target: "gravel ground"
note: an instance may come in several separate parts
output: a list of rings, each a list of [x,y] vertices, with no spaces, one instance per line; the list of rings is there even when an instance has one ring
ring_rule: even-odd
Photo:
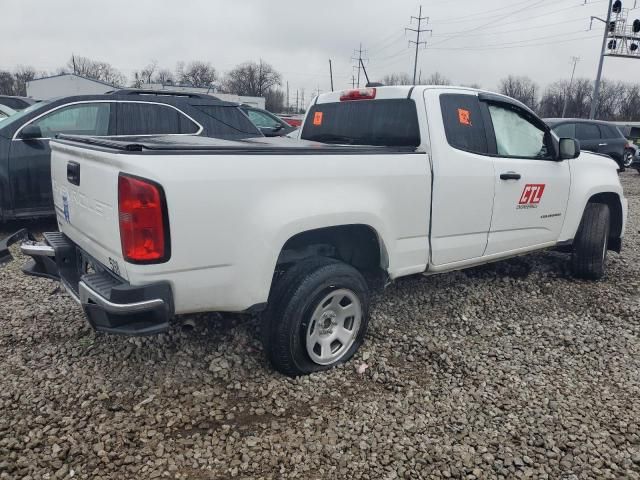
[[[0,478],[44,479],[65,478],[101,479],[356,478],[640,478],[640,176],[633,172],[622,175],[630,205],[630,218],[623,255],[610,254],[607,279],[599,282],[576,281],[569,276],[567,256],[552,251],[463,272],[401,280],[375,299],[368,340],[352,362],[330,372],[297,379],[286,378],[271,371],[262,355],[256,320],[202,316],[181,319],[168,334],[140,340],[96,334],[85,323],[81,310],[53,282],[20,275],[21,257],[0,269]],[[0,227],[0,236],[18,225]]]

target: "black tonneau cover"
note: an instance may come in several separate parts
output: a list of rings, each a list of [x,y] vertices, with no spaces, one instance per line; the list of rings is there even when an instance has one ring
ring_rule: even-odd
[[[190,136],[118,137],[96,137],[72,135],[58,135],[54,142],[94,149],[125,153],[152,154],[175,154],[182,153],[205,154],[260,154],[273,155],[296,154],[364,154],[418,153],[414,147],[395,147],[327,144],[283,137],[261,137],[233,140],[196,136]]]

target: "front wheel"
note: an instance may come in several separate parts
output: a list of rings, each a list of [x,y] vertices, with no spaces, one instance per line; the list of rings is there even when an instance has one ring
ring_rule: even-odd
[[[274,288],[266,314],[264,338],[267,355],[274,368],[288,376],[297,376],[328,369],[350,359],[363,342],[368,324],[369,293],[366,281],[358,271],[350,265],[328,258],[312,258],[303,261],[289,270]]]
[[[572,264],[574,275],[578,277],[594,280],[600,279],[604,276],[610,226],[610,212],[609,208],[606,204],[590,203],[586,206],[574,243],[574,250],[572,256]]]

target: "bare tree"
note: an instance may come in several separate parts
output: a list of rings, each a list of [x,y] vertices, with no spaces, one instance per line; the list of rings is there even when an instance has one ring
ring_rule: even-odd
[[[14,74],[14,95],[25,96],[27,95],[26,83],[40,76],[45,76],[41,73],[38,73],[33,67],[27,66],[19,66],[16,70]]]
[[[89,58],[80,56],[72,55],[64,70],[65,73],[73,73],[78,75],[108,83],[115,86],[121,86],[125,84],[126,79],[122,73],[108,63],[93,60]]]
[[[270,65],[261,60],[258,63],[254,62],[247,62],[236,67],[227,74],[224,83],[224,87],[226,91],[239,95],[254,96],[264,96],[275,87],[281,85],[281,75]]]
[[[15,81],[14,77],[12,73],[8,71],[0,71],[0,94],[5,95],[15,95]]]
[[[194,61],[186,65],[180,61],[177,65],[176,72],[179,84],[195,87],[207,88],[213,86],[217,79],[217,73],[214,67],[210,63],[201,61]]]
[[[390,85],[388,86],[397,85],[411,85],[412,81],[411,77],[406,73],[393,73],[384,76],[382,82],[385,85]]]
[[[582,78],[574,80],[573,84],[569,88],[569,82],[565,80],[558,81],[553,83],[546,88],[539,103],[539,112],[544,117],[556,118],[561,116],[565,99],[567,99],[567,109],[564,115],[569,118],[587,118],[590,110],[591,98],[593,88],[590,80]]]
[[[524,76],[513,76],[511,75],[506,78],[501,80],[499,86],[500,93],[511,97],[523,103],[532,109],[536,109],[537,107],[538,85],[528,77]]]
[[[429,76],[422,84],[429,85],[451,85],[451,81],[446,77],[438,72],[435,72]]]
[[[155,83],[159,83],[163,85],[171,84],[175,84],[175,79],[174,75],[170,70],[166,69],[160,69],[156,75],[155,79]]]
[[[265,108],[270,111],[275,113],[279,113],[285,111],[285,94],[282,90],[278,89],[272,89],[265,93]]]

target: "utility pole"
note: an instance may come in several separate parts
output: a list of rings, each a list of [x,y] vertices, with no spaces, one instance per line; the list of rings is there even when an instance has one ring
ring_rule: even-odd
[[[299,92],[297,88],[296,91],[296,114],[299,113]]]
[[[333,77],[332,70],[332,62],[330,58],[329,61],[329,67],[330,79],[331,91],[334,91]]]
[[[301,109],[306,109],[306,107],[304,97],[304,89],[301,89]]]
[[[422,21],[425,20],[427,24],[429,21],[429,17],[422,17],[422,6],[420,6],[419,11],[418,17],[412,16],[410,20],[413,21],[414,19],[418,21],[417,29],[405,28],[405,32],[410,31],[416,33],[416,41],[409,41],[409,45],[415,44],[415,58],[414,63],[413,84],[416,85],[416,78],[419,46],[422,44],[426,46],[426,41],[420,41],[420,37],[421,33],[427,32],[432,33],[432,30],[428,29],[422,29]]]
[[[352,88],[355,88],[355,77],[352,73]]]
[[[289,95],[289,83],[287,80],[286,86],[287,90],[286,91],[287,98],[286,103],[286,109],[287,113],[290,113]]]
[[[597,108],[602,72],[606,46],[613,4],[613,0],[609,0],[608,7],[607,19],[605,23],[602,43],[597,74],[594,89],[591,107],[589,116],[590,120],[595,118]],[[592,17],[592,22],[595,17]]]
[[[563,107],[562,114],[561,118],[565,118],[566,111],[568,102],[568,98],[571,92],[571,90],[577,64],[581,57],[573,56],[572,55],[571,60],[573,63],[573,67],[569,85],[567,92],[565,94],[564,104]]]
[[[364,61],[362,60],[368,60],[367,58],[363,59],[363,52],[364,52],[366,56],[366,51],[363,51],[362,47],[362,43],[361,42],[358,50],[354,50],[354,55],[358,54],[357,55],[357,57],[352,57],[351,60],[357,62],[357,67],[358,71],[357,76],[357,83],[358,89],[360,86],[360,72],[361,66],[364,66]]]

